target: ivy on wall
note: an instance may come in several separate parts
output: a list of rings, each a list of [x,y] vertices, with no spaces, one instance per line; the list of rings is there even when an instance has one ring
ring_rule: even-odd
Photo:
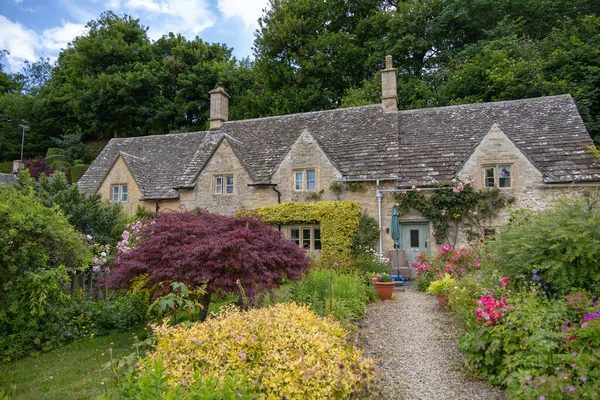
[[[515,197],[505,195],[499,188],[488,188],[478,191],[473,188],[472,181],[462,182],[454,178],[452,181],[440,182],[434,181],[435,189],[426,194],[413,186],[412,190],[406,190],[396,195],[396,208],[401,216],[409,213],[412,208],[433,223],[434,235],[437,244],[447,243],[453,247],[456,246],[459,231],[462,229],[469,241],[484,237],[486,227],[491,225],[501,209],[515,202]]]
[[[267,206],[256,209],[255,213],[261,216],[267,223],[275,225],[314,224],[320,224],[322,249],[321,258],[323,262],[332,264],[336,262],[341,265],[349,263],[351,258],[351,248],[358,229],[361,212],[359,204],[354,202],[344,201],[342,202],[322,202],[312,203],[292,202]]]

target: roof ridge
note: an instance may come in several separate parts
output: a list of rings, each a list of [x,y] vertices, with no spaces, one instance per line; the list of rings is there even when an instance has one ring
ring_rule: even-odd
[[[465,108],[476,108],[488,106],[493,105],[498,105],[507,104],[539,102],[549,99],[553,99],[564,98],[574,100],[570,94],[560,94],[558,95],[554,95],[521,99],[510,100],[494,101],[487,102],[471,103],[452,105],[432,107],[421,108],[405,110],[399,110],[397,114],[408,114],[416,112],[423,112],[436,110],[443,109],[445,110],[454,108],[458,109]]]

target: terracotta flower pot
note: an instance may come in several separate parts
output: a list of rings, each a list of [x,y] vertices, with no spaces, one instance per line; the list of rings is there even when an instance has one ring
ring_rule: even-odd
[[[381,300],[387,300],[391,299],[393,292],[395,284],[395,282],[374,282],[375,287],[376,291],[379,296]]]
[[[441,294],[437,296],[438,301],[441,308],[446,309],[448,305],[448,299],[446,295],[442,294]]]

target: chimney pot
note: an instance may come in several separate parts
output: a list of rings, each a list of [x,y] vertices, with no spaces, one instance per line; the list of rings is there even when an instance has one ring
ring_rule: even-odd
[[[228,121],[228,102],[229,96],[222,87],[222,83],[218,83],[218,87],[210,91],[210,128],[211,130],[220,128],[224,122]]]
[[[387,54],[386,59],[386,68],[381,71],[382,87],[382,108],[384,112],[392,112],[397,111],[397,93],[396,70],[393,66],[392,56]]]

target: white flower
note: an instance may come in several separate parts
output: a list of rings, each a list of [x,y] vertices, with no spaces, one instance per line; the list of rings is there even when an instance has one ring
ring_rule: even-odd
[[[92,240],[92,236],[88,234],[86,236],[87,241],[88,240]]]
[[[102,257],[106,257],[107,255],[107,253],[105,252],[101,252],[100,255]]]

